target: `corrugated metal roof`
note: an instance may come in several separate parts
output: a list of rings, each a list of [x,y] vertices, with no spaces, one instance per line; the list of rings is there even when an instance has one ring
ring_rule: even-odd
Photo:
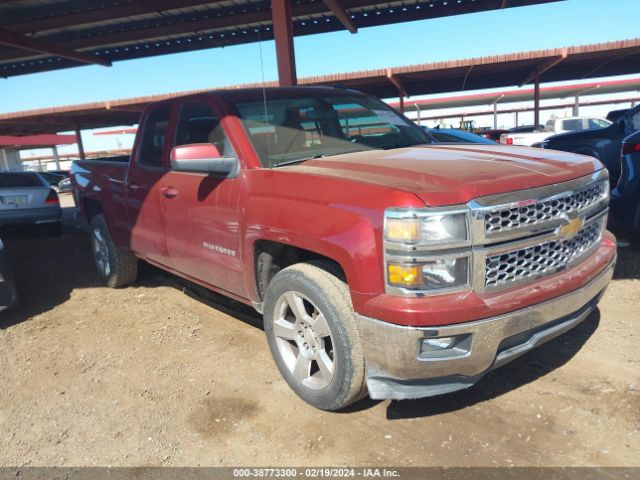
[[[592,77],[640,73],[640,38],[614,42],[526,52],[415,65],[404,66],[303,78],[298,81],[302,85],[331,85],[358,89],[385,98],[398,97],[397,87],[389,78],[390,74],[403,85],[408,95],[418,95],[515,86],[527,79],[532,71],[542,66],[554,65],[542,75],[542,81],[571,81]],[[71,130],[77,125],[83,128],[93,128],[136,124],[140,113],[147,104],[182,95],[205,92],[210,90],[196,90],[135,98],[0,114],[0,133],[21,134],[52,132]],[[229,89],[259,87],[263,84],[247,84],[225,87]],[[267,82],[264,86],[276,86],[276,82]],[[636,88],[633,83],[628,90]]]
[[[273,39],[270,0],[228,0],[222,1],[200,0],[101,0],[97,2],[82,0],[13,0],[8,2],[0,2],[0,29],[33,40],[89,54],[109,62],[172,53]],[[559,1],[552,0],[408,0],[385,2],[371,0],[340,0],[355,25],[360,28],[393,23]],[[55,55],[39,54],[12,47],[0,47],[0,78],[78,65],[77,61]],[[298,36],[344,29],[322,0],[292,0],[294,34]]]

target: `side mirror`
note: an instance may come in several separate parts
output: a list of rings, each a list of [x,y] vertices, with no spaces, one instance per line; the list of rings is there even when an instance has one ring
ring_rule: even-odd
[[[230,157],[222,157],[218,149],[215,145],[208,143],[193,144],[178,146],[172,149],[170,158],[172,169],[179,172],[187,172],[213,174],[229,176],[233,176],[237,171],[238,162],[236,158]]]

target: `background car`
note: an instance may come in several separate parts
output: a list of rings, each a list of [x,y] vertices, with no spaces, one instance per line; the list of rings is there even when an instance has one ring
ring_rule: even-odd
[[[424,130],[433,138],[435,143],[469,143],[484,144],[496,145],[498,144],[494,141],[483,137],[479,135],[464,131],[455,129],[449,129],[431,128],[423,127]]]
[[[499,141],[501,135],[508,132],[508,130],[502,129],[492,129],[490,130],[486,130],[481,132],[480,135],[487,139],[497,142]]]
[[[17,298],[15,285],[6,253],[3,241],[0,238],[0,312],[16,304]]]
[[[72,184],[71,179],[69,177],[62,179],[58,184],[57,189],[59,193],[64,193],[71,192],[72,190]]]
[[[617,120],[606,128],[573,132],[566,133],[550,137],[543,142],[543,148],[559,150],[592,156],[600,160],[609,170],[612,186],[616,185],[620,176],[620,155],[623,139],[634,132],[640,129],[640,105],[620,113],[616,112],[614,116]]]
[[[58,186],[61,181],[65,178],[64,176],[59,174],[48,172],[37,172],[51,187],[58,191]]]
[[[622,147],[621,173],[619,182],[612,192],[611,196],[612,216],[635,234],[640,234],[640,129],[623,140]]]
[[[62,214],[58,195],[40,174],[33,172],[0,172],[0,226],[13,225],[48,224],[53,230],[59,228]]]

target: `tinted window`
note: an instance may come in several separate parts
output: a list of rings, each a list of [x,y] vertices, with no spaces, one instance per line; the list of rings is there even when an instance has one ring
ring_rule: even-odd
[[[221,124],[209,105],[201,103],[188,103],[182,106],[179,117],[174,146],[203,143],[210,143],[216,146],[223,157],[235,157],[232,147],[225,134]]]
[[[43,182],[37,174],[33,173],[8,173],[0,173],[0,188],[30,187],[40,187],[44,186]]]
[[[571,131],[582,130],[583,126],[582,119],[571,119],[567,120],[563,120],[562,125],[563,125],[563,129],[567,131]]]
[[[608,121],[601,119],[594,118],[590,118],[589,120],[588,118],[588,128],[590,129],[594,129],[605,128],[612,124]]]
[[[632,129],[635,130],[640,130],[640,112],[637,112],[632,118]]]
[[[138,162],[143,165],[158,167],[162,166],[162,157],[164,144],[166,136],[170,109],[167,105],[151,110],[146,120],[142,133],[140,152]]]

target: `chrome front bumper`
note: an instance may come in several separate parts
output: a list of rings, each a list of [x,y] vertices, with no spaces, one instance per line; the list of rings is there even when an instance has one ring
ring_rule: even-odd
[[[595,307],[613,276],[615,259],[592,281],[580,289],[563,296],[520,310],[496,317],[466,323],[422,328],[401,326],[362,316],[358,317],[360,334],[362,338],[367,366],[367,383],[370,396],[374,399],[402,399],[428,397],[468,388],[489,371],[505,364],[532,349],[572,328],[585,319]],[[421,352],[423,340],[454,336],[462,340],[458,354],[450,351],[441,355]]]

